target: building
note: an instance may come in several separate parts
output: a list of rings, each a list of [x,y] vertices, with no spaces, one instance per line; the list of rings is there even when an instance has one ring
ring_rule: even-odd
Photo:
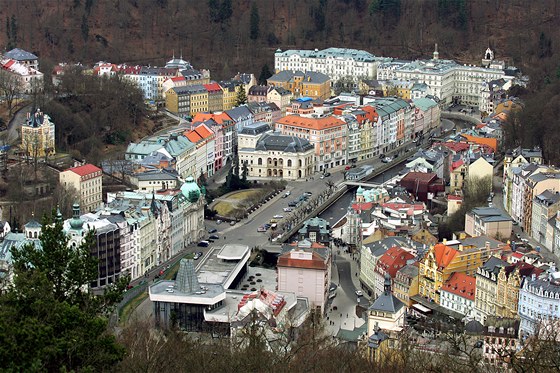
[[[480,179],[478,180],[492,179],[493,175],[494,167],[484,156],[481,156],[473,162],[469,162],[467,173],[467,179],[472,180]],[[489,188],[491,192],[491,184]]]
[[[325,220],[318,217],[314,217],[303,222],[302,228],[298,229],[298,238],[300,241],[307,240],[311,242],[316,242],[321,244],[327,247],[330,247],[331,237],[331,228],[329,222]]]
[[[419,272],[418,263],[408,264],[398,270],[393,280],[393,294],[407,307],[411,307],[413,303],[412,297],[418,294],[418,276]]]
[[[463,159],[460,159],[451,163],[450,172],[450,187],[449,189],[451,193],[459,192],[463,190],[465,181],[466,181],[468,168],[467,164],[465,163]]]
[[[368,105],[374,107],[378,117],[378,122],[375,126],[376,134],[376,147],[381,155],[382,154],[394,149],[413,139],[415,112],[410,104],[406,101],[400,98],[394,97],[386,97],[384,98],[376,98],[369,100]]]
[[[27,115],[26,122],[21,125],[21,147],[26,156],[33,159],[46,158],[56,153],[55,142],[55,124],[51,121],[49,116],[38,109],[35,113],[31,113]]]
[[[267,78],[267,83],[269,86],[278,87],[291,91],[294,97],[310,97],[314,99],[327,100],[331,95],[331,79],[326,75],[318,72],[310,71],[285,70],[277,73],[268,79]]]
[[[281,112],[281,116],[285,116],[287,108],[290,104],[293,97],[292,93],[288,90],[281,87],[274,87],[268,91],[266,101],[270,103],[274,103],[279,108]]]
[[[208,111],[215,112],[224,110],[223,105],[223,91],[219,84],[215,82],[203,85],[207,91],[208,97]]]
[[[0,59],[0,74],[6,74],[16,80],[18,85],[19,91],[18,93],[32,94],[42,90],[43,84],[43,73],[30,66],[34,63],[28,63],[29,61],[24,61],[20,62],[13,59]]]
[[[196,171],[194,174],[196,179],[202,177],[211,177],[214,175],[215,165],[215,133],[206,124],[202,123],[188,131],[183,132],[186,138],[195,145],[195,163]]]
[[[393,284],[398,271],[412,261],[413,263],[414,255],[402,248],[395,246],[386,251],[377,261],[374,271],[375,271],[375,296],[379,296],[383,293],[386,279],[389,278]]]
[[[548,223],[551,218],[555,217],[560,209],[560,193],[557,191],[546,190],[533,199],[532,210],[531,229],[530,234],[535,240],[551,250],[552,246],[547,246],[547,235]]]
[[[384,290],[382,294],[380,294],[368,308],[368,318],[367,322],[368,328],[368,336],[371,336],[377,328],[384,330],[384,331],[397,332],[403,329],[404,325],[404,319],[406,308],[404,304],[391,293],[391,280],[387,277],[384,283]]]
[[[295,115],[289,115],[276,122],[276,130],[285,135],[300,137],[305,139],[314,146],[315,152],[315,171],[321,172],[333,167],[346,164],[347,132],[347,126],[343,121],[333,116],[325,116],[314,118],[308,118]]]
[[[489,365],[497,367],[506,370],[512,365],[509,365],[511,356],[517,354],[521,349],[520,342],[518,336],[520,324],[519,319],[507,318],[500,318],[492,317],[488,319],[488,326],[485,327],[482,334],[484,336],[482,348],[484,362]]]
[[[510,151],[506,152],[503,162],[503,188],[502,192],[503,200],[503,205],[507,212],[511,215],[511,199],[514,170],[517,170],[521,165],[525,165],[529,163],[542,164],[544,160],[542,154],[542,150],[538,148],[532,149],[524,149],[519,147]]]
[[[5,53],[1,56],[5,59],[10,59],[36,70],[39,70],[39,63],[38,58],[35,54],[26,51],[19,48],[15,48]]]
[[[512,264],[501,268],[498,274],[497,283],[497,292],[494,298],[495,300],[496,317],[509,318],[518,318],[518,313],[519,293],[522,282],[524,278],[529,278],[534,274],[538,277],[543,271],[524,261],[519,261]]]
[[[484,325],[488,316],[494,316],[497,314],[496,305],[496,301],[498,279],[498,274],[500,273],[501,269],[507,267],[508,264],[500,259],[495,257],[492,257],[476,270],[476,297],[475,301],[476,315],[476,319]]]
[[[209,93],[205,86],[199,84],[197,85],[192,85],[172,88],[166,92],[165,103],[166,101],[166,108],[170,111],[184,117],[194,117],[197,113],[209,111]],[[215,95],[213,91],[213,105],[217,105],[214,99],[220,95]]]
[[[248,103],[255,102],[266,102],[267,100],[267,95],[270,88],[268,86],[254,85],[252,86],[251,86],[247,92],[247,101]]]
[[[240,164],[247,166],[248,178],[275,178],[291,180],[297,180],[302,178],[306,178],[312,175],[314,171],[314,149],[307,139],[272,132],[262,134],[256,142],[254,147],[249,147],[239,148],[238,152]],[[247,132],[251,132],[252,128],[245,127],[241,133],[241,137]]]
[[[299,297],[306,297],[309,301],[311,308],[319,311],[322,316],[325,312],[325,306],[328,299],[328,295],[331,278],[331,259],[329,249],[325,257],[321,256],[316,250],[306,251],[297,248],[279,256],[277,264],[278,284],[278,290],[285,292],[293,292]]]
[[[59,180],[61,185],[65,188],[74,188],[78,194],[80,199],[80,204],[82,211],[87,212],[94,211],[102,205],[102,170],[99,168],[91,164],[87,164],[75,167],[65,170],[59,174]]]
[[[153,192],[157,190],[175,189],[179,187],[178,174],[170,172],[163,169],[159,169],[133,174],[130,178],[131,182],[136,186],[139,191],[148,192]]]
[[[154,317],[156,325],[161,328],[179,327],[183,330],[193,332],[215,332],[223,331],[223,325],[215,323],[210,313],[215,310],[224,309],[226,298],[226,290],[235,288],[246,273],[250,252],[249,246],[241,245],[226,245],[218,248],[212,248],[197,265],[196,270],[193,259],[182,259],[175,281],[169,280],[160,281],[149,287],[149,296],[154,308]]]
[[[468,212],[465,219],[465,232],[471,236],[487,236],[499,239],[505,239],[511,236],[512,228],[512,219],[500,209],[493,207],[477,207]]]
[[[535,275],[525,279],[522,284],[519,294],[519,306],[518,310],[521,321],[519,336],[525,338],[532,335],[536,335],[542,339],[558,338],[558,321],[560,318],[560,273],[557,272],[543,278],[539,278]]]
[[[445,191],[445,186],[442,179],[438,178],[436,174],[432,173],[412,172],[408,172],[400,181],[400,185],[405,188],[410,193],[415,196],[418,201],[426,202],[434,197],[437,193]]]
[[[275,53],[275,70],[277,73],[281,71],[290,70],[315,71],[329,76],[333,82],[346,78],[352,79],[356,84],[358,80],[375,78],[377,66],[383,58],[379,58],[366,51],[360,50],[334,47],[322,50],[291,50],[281,51],[279,48]]]
[[[445,283],[442,287],[440,293],[440,305],[445,308],[465,316],[467,320],[475,320],[475,299],[476,281],[475,277],[467,275],[463,273],[453,273],[449,279]]]

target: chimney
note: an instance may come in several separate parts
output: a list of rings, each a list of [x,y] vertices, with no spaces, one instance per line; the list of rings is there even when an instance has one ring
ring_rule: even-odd
[[[490,248],[490,243],[491,242],[487,241],[485,243],[485,248],[489,250]]]

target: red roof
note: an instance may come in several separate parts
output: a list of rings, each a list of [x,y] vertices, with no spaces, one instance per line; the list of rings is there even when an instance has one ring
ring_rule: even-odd
[[[289,252],[284,254],[279,257],[277,262],[277,266],[282,267],[302,268],[306,269],[323,270],[327,270],[327,265],[321,256],[317,252],[312,252],[312,259],[301,259],[291,258],[291,252]]]
[[[171,79],[173,82],[177,82],[184,81],[186,80],[184,76],[180,76],[176,77],[172,77]]]
[[[457,195],[449,195],[447,196],[448,200],[462,200],[462,197]]]
[[[376,268],[377,272],[381,272],[389,274],[391,278],[394,278],[398,270],[407,265],[407,261],[414,258],[414,255],[400,247],[394,246],[385,252],[379,259],[377,263]]]
[[[515,252],[511,255],[514,257],[519,259],[523,258],[524,255],[518,252]]]
[[[418,182],[427,184],[438,177],[435,173],[409,172],[401,179],[401,183],[404,181],[414,181],[418,180]]]
[[[217,123],[221,125],[223,125],[225,120],[226,121],[232,121],[232,119],[227,113],[223,112],[221,113],[196,113],[193,119],[192,120],[193,123],[198,122],[204,122],[207,120],[212,119]]]
[[[459,160],[454,162],[453,162],[451,166],[451,170],[454,170],[463,165],[464,163],[462,159]]]
[[[221,87],[218,84],[214,82],[214,83],[207,84],[203,84],[203,85],[207,90],[208,91],[221,91]]]
[[[372,209],[373,207],[373,202],[357,202],[352,204],[352,208],[356,211],[368,211]]]
[[[4,68],[8,69],[9,68],[15,63],[15,61],[10,59],[7,63],[4,64]]]
[[[455,272],[442,287],[441,290],[449,292],[469,300],[474,301],[475,297],[476,279],[463,273]]]
[[[445,143],[441,143],[441,145],[446,147],[456,153],[462,152],[467,150],[470,148],[469,144],[461,142],[443,142]]]
[[[459,252],[456,250],[450,247],[440,243],[439,243],[434,246],[433,250],[436,262],[438,269],[442,269],[446,267],[451,263],[453,259]]]
[[[91,164],[84,164],[86,165],[71,168],[65,171],[71,171],[81,176],[84,176],[99,172],[103,171],[99,168]]]

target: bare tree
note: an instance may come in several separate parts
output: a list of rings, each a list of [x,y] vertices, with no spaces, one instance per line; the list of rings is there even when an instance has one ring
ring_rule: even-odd
[[[0,70],[0,92],[6,102],[9,112],[9,116],[11,117],[13,113],[14,101],[22,92],[20,81],[17,75],[4,71]]]

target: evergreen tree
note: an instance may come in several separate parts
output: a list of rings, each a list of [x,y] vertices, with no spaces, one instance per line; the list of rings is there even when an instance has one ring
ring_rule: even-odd
[[[251,9],[250,20],[250,39],[254,40],[258,39],[259,35],[259,26],[260,18],[257,5],[256,6],[256,2],[253,2]]]
[[[220,22],[224,22],[230,19],[233,13],[232,2],[231,0],[223,0],[220,6],[219,12]]]
[[[268,64],[266,64],[262,66],[260,74],[258,80],[258,84],[261,85],[266,85],[267,83],[267,79],[271,77],[273,75],[269,68]]]
[[[248,170],[248,166],[247,161],[245,161],[242,166],[242,180],[245,185],[247,182]]]
[[[247,97],[245,89],[243,84],[241,84],[239,89],[237,93],[236,102],[236,106],[240,106],[246,103],[247,101]]]
[[[107,315],[121,298],[128,279],[124,277],[116,284],[107,289],[104,295],[94,296],[86,287],[97,278],[97,259],[91,256],[89,250],[95,239],[93,230],[87,233],[81,245],[69,247],[69,239],[63,230],[61,220],[55,218],[54,213],[52,218],[44,218],[38,246],[32,243],[12,248],[13,268],[13,283],[0,293],[0,360],[7,371],[109,371],[124,355],[124,350],[107,331]]]
[[[87,41],[89,34],[89,26],[87,21],[87,17],[84,15],[82,18],[81,30],[84,41]]]
[[[212,22],[219,22],[220,20],[220,5],[218,0],[208,0],[209,13],[209,17]]]

